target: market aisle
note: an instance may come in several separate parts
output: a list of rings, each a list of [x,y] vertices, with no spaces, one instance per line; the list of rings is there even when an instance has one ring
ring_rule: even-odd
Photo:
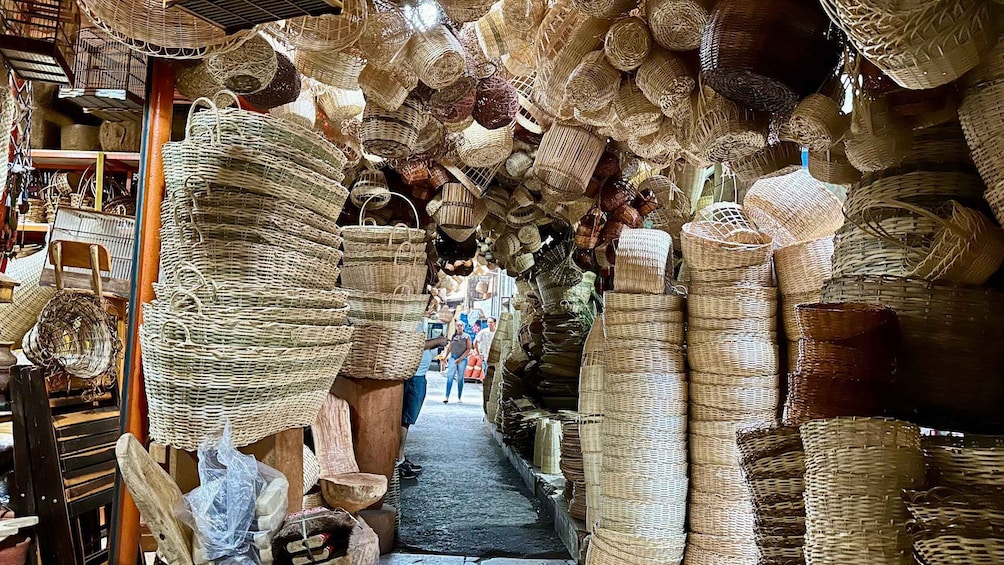
[[[449,405],[442,402],[446,379],[439,373],[429,372],[429,391],[417,424],[412,427],[408,444],[408,459],[425,467],[418,480],[402,481],[402,500],[403,512],[399,538],[399,551],[481,557],[521,557],[567,559],[568,555],[550,520],[539,515],[537,502],[526,489],[522,480],[484,427],[481,403],[482,389],[479,384],[466,383],[464,390],[464,404],[456,404],[455,390]]]

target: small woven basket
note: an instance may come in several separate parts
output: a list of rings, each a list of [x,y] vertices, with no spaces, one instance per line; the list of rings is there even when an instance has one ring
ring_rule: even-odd
[[[463,229],[475,227],[475,196],[463,184],[455,182],[448,182],[442,186],[442,205],[436,213],[435,216],[439,225],[446,228]]]
[[[275,51],[264,37],[256,35],[237,50],[212,55],[206,59],[206,68],[211,77],[226,88],[239,94],[251,94],[262,90],[268,86],[275,76],[278,68],[278,59]]]
[[[277,63],[277,69],[273,78],[269,84],[261,90],[252,94],[245,95],[244,100],[258,110],[266,111],[278,106],[293,102],[299,97],[301,86],[301,77],[292,61],[284,54],[276,53]]]
[[[475,121],[486,129],[496,129],[508,126],[513,122],[519,109],[519,102],[517,92],[510,82],[501,73],[497,73],[493,76],[479,81],[476,90],[476,100],[471,114]]]
[[[462,77],[451,85],[435,92],[430,98],[430,110],[433,116],[449,127],[452,124],[461,124],[468,123],[477,100],[477,89],[478,83],[473,77]],[[460,130],[466,129],[465,125]]]
[[[635,79],[638,86],[647,98],[662,110],[664,114],[670,115],[673,110],[682,103],[687,102],[696,85],[696,80],[684,61],[679,57],[667,51],[660,49],[653,49],[640,65]]]
[[[607,59],[613,67],[621,71],[631,71],[638,68],[651,50],[652,40],[646,21],[638,17],[630,17],[618,20],[611,25],[605,37],[604,44],[604,53]]]
[[[843,142],[840,142],[823,152],[809,152],[808,171],[813,177],[823,182],[846,185],[855,183],[860,181],[862,176],[860,171],[855,168],[848,160]]]
[[[662,119],[663,115],[660,108],[652,103],[648,99],[633,80],[623,80],[617,95],[613,102],[613,110],[618,127],[624,128],[628,131],[642,135],[646,133],[652,133],[652,126],[657,130],[659,126],[658,122]],[[642,132],[647,127],[649,131]]]
[[[584,193],[586,188],[606,145],[605,140],[588,129],[560,123],[555,123],[543,136],[533,168],[538,174],[545,173],[547,179],[543,189],[545,194],[549,199],[561,202],[575,201]]]
[[[754,183],[760,179],[784,176],[795,172],[802,168],[802,160],[801,147],[791,142],[782,141],[766,147],[747,157],[733,160],[729,165],[739,181],[747,183]]]
[[[672,268],[672,238],[665,232],[649,229],[625,229],[618,240],[617,253],[617,267],[614,272],[614,289],[618,292],[660,294],[665,291],[667,270]]]
[[[751,155],[764,148],[767,140],[768,120],[766,115],[738,105],[719,95],[711,93],[709,89],[705,88],[698,107],[697,120],[692,142],[700,152],[700,156],[710,162],[730,161]]]
[[[652,0],[645,3],[647,19],[654,41],[664,48],[671,51],[691,51],[700,47],[702,34],[708,22],[709,13],[704,3],[698,0]]]
[[[418,103],[409,98],[395,111],[386,110],[375,104],[368,104],[365,109],[359,134],[359,138],[367,152],[386,158],[406,158],[412,151],[417,143],[419,132],[424,124],[424,117]]]
[[[358,78],[367,61],[361,56],[361,52],[355,49],[350,50],[325,52],[300,50],[293,54],[294,63],[299,71],[304,75],[329,86],[351,90],[358,89]]]
[[[830,278],[832,273],[833,236],[825,236],[820,238],[779,248],[774,252],[774,263],[777,274],[780,291],[783,295],[798,295],[821,290],[824,282]]]
[[[472,167],[493,167],[500,164],[512,153],[513,141],[513,132],[511,127],[504,127],[492,130],[486,129],[479,124],[473,123],[463,131],[461,140],[458,147],[458,155],[465,165]]]
[[[367,168],[359,173],[349,193],[351,202],[356,206],[361,208],[365,205],[372,210],[383,208],[389,203],[391,196],[384,173],[380,170]]]
[[[442,25],[437,25],[430,30],[414,35],[411,39],[409,45],[409,57],[412,68],[421,81],[431,88],[440,89],[455,83],[463,75],[466,65],[465,50],[458,40],[448,28]]]
[[[316,122],[317,112],[316,100],[313,91],[308,88],[301,88],[300,94],[294,102],[278,106],[273,108],[268,111],[269,115],[276,117],[309,130],[313,130]]]
[[[394,111],[400,108],[410,93],[418,84],[418,78],[404,65],[399,65],[388,70],[369,63],[361,72],[358,79],[359,87],[366,96],[366,101],[376,104],[388,111]]]
[[[496,2],[487,14],[478,19],[475,25],[477,39],[483,53],[490,59],[495,59],[507,54],[512,50],[527,44],[525,40],[515,29],[511,28],[504,15],[504,3]]]
[[[565,86],[566,101],[578,110],[588,112],[596,111],[609,105],[616,96],[620,86],[621,74],[606,58],[603,51],[593,51],[586,55],[569,76]]]
[[[821,152],[829,150],[835,143],[839,141],[850,125],[849,116],[842,114],[840,107],[837,102],[828,96],[814,92],[801,100],[795,108],[785,128],[786,137],[813,152]]]
[[[408,24],[405,14],[399,8],[368,14],[365,24],[357,43],[370,64],[383,68],[399,66],[396,61],[405,48],[413,33]]]

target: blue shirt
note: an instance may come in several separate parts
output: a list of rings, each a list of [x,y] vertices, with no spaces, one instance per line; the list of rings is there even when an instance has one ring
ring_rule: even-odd
[[[416,371],[414,376],[425,377],[429,369],[434,356],[433,349],[424,349],[421,361]],[[418,323],[418,331],[427,336],[426,323],[424,319]]]

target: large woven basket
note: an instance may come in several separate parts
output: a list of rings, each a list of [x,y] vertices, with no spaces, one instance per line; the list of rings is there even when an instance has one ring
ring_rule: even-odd
[[[399,57],[413,34],[406,17],[402,10],[398,9],[380,11],[368,14],[362,31],[357,41],[358,47],[362,50],[370,64],[381,67],[393,67],[392,63]]]
[[[417,86],[418,80],[416,75],[403,65],[396,66],[388,70],[369,63],[360,73],[358,79],[359,87],[366,96],[367,102],[372,102],[389,111],[397,110],[404,102],[411,90]]]
[[[797,171],[787,175],[757,181],[748,191],[743,201],[744,211],[759,229],[769,234],[777,245],[784,246],[806,241],[833,234],[844,222],[840,201],[821,183],[817,181],[804,171]]]
[[[544,189],[545,195],[550,199],[561,202],[569,202],[577,199],[583,194],[606,145],[605,140],[588,129],[559,123],[553,125],[543,136],[533,168],[539,173],[543,172],[547,174]]]
[[[833,236],[826,236],[814,240],[783,247],[774,252],[774,261],[780,292],[784,295],[798,295],[821,290],[825,281],[829,279],[832,273]]]
[[[681,244],[683,256],[688,265],[696,269],[728,269],[758,265],[768,262],[771,256],[773,242],[769,236],[746,228],[740,228],[721,222],[702,220],[685,224],[681,232]]]
[[[730,164],[732,171],[736,176],[737,180],[747,183],[753,183],[763,178],[771,178],[788,175],[802,168],[802,160],[801,147],[791,142],[782,141],[768,146],[747,157],[733,160]]]
[[[405,100],[401,106],[392,112],[374,104],[368,104],[365,109],[359,133],[359,138],[367,152],[386,158],[400,158],[408,156],[416,146],[419,133],[426,120],[418,104],[412,100]]]
[[[835,69],[840,48],[836,36],[828,33],[830,23],[824,12],[815,5],[792,0],[771,0],[766,4],[755,5],[739,0],[717,2],[701,38],[701,79],[717,92],[740,104],[756,110],[785,114],[793,109],[800,98],[816,91],[822,83]],[[774,38],[769,41],[762,41],[767,37]]]
[[[375,325],[362,324],[357,326],[352,348],[341,368],[341,375],[351,377],[384,380],[405,380],[412,377],[417,369],[424,349],[425,334],[413,330],[397,330]]]
[[[274,77],[278,68],[278,59],[275,51],[264,37],[258,35],[248,41],[238,50],[210,55],[205,61],[208,72],[216,81],[231,90],[240,94],[249,94],[257,92],[267,87]]]
[[[855,183],[861,180],[861,173],[848,160],[844,144],[840,142],[832,146],[829,150],[821,152],[809,152],[808,171],[813,177],[823,182],[846,185]]]
[[[265,26],[265,32],[273,36],[280,42],[297,50],[339,52],[352,45],[359,37],[367,23],[368,17],[372,15],[369,11],[369,3],[364,0],[344,0],[339,14],[326,14],[314,17],[308,16],[292,18]]]

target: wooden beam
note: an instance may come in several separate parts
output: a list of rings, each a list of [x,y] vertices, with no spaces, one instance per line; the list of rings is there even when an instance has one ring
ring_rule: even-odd
[[[141,323],[141,304],[149,302],[155,297],[152,284],[158,280],[160,252],[160,208],[165,196],[162,145],[171,140],[174,94],[174,70],[166,61],[153,58],[150,65],[146,111],[144,119],[143,149],[140,167],[141,186],[137,198],[136,247],[134,258],[129,330],[125,363],[128,372],[123,375],[122,431],[132,433],[142,445],[146,443],[148,432],[147,406],[139,347],[138,330]],[[136,564],[140,556],[140,514],[120,479],[116,484],[116,500],[111,540],[111,563],[125,565]]]

